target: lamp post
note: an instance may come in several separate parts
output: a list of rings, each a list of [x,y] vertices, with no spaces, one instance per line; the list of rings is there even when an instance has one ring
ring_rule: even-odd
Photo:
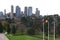
[[[55,17],[54,19],[54,40],[55,40]]]
[[[49,22],[50,21],[46,20],[46,23],[48,23],[48,40],[49,40]]]
[[[48,22],[48,40],[49,40],[49,20]]]
[[[44,18],[43,20],[43,40],[44,40]]]

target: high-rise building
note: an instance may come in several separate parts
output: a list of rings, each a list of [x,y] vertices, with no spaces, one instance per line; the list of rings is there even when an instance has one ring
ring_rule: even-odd
[[[18,6],[16,6],[16,17],[20,17],[21,15],[21,8]]]
[[[11,12],[13,13],[14,12],[14,8],[12,4],[11,6]]]
[[[32,14],[32,7],[28,7],[28,16],[31,16]]]
[[[0,13],[0,19],[5,19],[2,11]]]
[[[40,16],[40,12],[37,7],[36,10],[35,14],[38,18]]]
[[[0,13],[0,17],[2,17],[3,16],[3,12],[1,11]]]
[[[4,10],[4,17],[6,18],[7,17],[6,10],[5,8]]]
[[[11,5],[11,9],[10,18],[12,19],[14,15],[13,12],[14,14],[14,9],[13,5]]]
[[[21,17],[24,17],[23,11],[21,11]]]
[[[27,7],[25,7],[24,10],[24,16],[26,17],[28,13],[27,11]]]
[[[4,9],[4,15],[6,15],[6,9]]]

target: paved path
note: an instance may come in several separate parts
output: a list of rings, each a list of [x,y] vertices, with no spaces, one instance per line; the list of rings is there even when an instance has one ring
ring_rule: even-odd
[[[0,33],[0,40],[8,40],[8,39],[5,35],[5,34]]]

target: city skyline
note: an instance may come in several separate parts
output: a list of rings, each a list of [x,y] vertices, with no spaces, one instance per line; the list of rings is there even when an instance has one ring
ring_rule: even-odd
[[[33,13],[35,13],[35,8],[38,8],[40,11],[41,16],[42,15],[46,15],[49,14],[47,15],[59,14],[60,16],[60,1],[58,0],[17,0],[19,1],[15,0],[1,0],[0,3],[0,11],[4,11],[5,8],[7,13],[10,12],[10,6],[13,5],[14,5],[14,9],[15,7],[15,6],[19,5],[20,6],[22,11],[23,11],[25,6],[29,7],[30,6],[34,7],[33,8]]]
[[[21,7],[18,6],[18,5],[14,8],[14,5],[12,5],[10,6],[10,11],[8,13],[12,14],[11,13],[13,14],[16,13],[17,17],[19,15],[19,17],[22,11],[24,13],[24,15],[31,16],[32,14],[35,14],[38,13],[38,15],[40,15],[40,10],[38,8],[35,8],[35,13],[32,12],[33,10],[32,6],[30,6],[29,7],[25,6],[23,11],[21,10]],[[3,12],[3,16],[4,14],[8,14],[6,13],[7,11],[6,11],[7,9],[4,9],[4,11],[0,11],[0,12]],[[16,9],[14,10],[14,9]],[[39,11],[39,12],[38,12]]]
[[[37,7],[35,13],[35,14],[31,11],[33,10],[32,7],[24,7],[24,11],[21,11],[21,7],[17,6],[15,8],[15,13],[14,10],[14,5],[11,5],[10,10],[10,12],[6,13],[6,9],[4,9],[4,12],[0,11],[0,17],[3,19],[4,18],[9,18],[13,19],[14,17],[17,18],[26,17],[34,15],[37,17],[41,16],[40,15],[40,11]],[[3,18],[2,18],[2,17],[3,17]]]

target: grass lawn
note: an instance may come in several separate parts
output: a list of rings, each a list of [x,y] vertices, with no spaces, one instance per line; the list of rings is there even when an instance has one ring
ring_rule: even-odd
[[[25,35],[13,36],[10,34],[6,36],[10,39],[8,40],[43,40],[43,36],[42,35],[38,35],[32,36]],[[54,40],[53,36],[50,36],[50,40]],[[60,40],[60,37],[57,37],[56,40]],[[45,38],[47,40],[48,37],[46,35]]]
[[[16,36],[8,35],[6,36],[10,39],[8,40],[40,40],[40,38],[33,37],[31,36],[24,35]]]

